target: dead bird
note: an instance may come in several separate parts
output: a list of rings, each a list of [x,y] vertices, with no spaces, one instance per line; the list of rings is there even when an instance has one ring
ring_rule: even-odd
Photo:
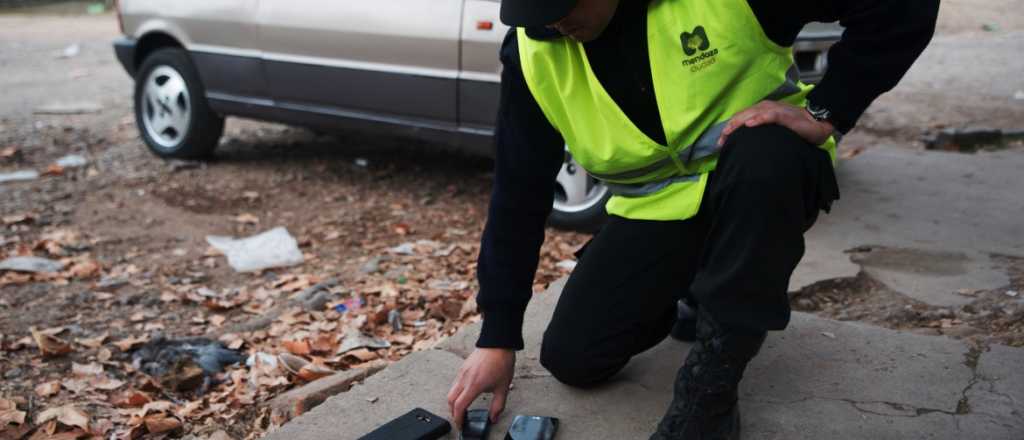
[[[134,368],[155,378],[165,387],[179,391],[185,391],[200,386],[205,389],[215,382],[217,374],[224,372],[225,367],[239,362],[244,359],[240,352],[226,348],[221,342],[205,338],[170,339],[162,334],[155,334],[150,341],[132,353],[132,364]]]

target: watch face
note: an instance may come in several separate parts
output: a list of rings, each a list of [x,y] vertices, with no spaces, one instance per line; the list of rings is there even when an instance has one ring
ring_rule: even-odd
[[[831,112],[827,109],[815,106],[808,104],[807,109],[810,114],[817,120],[822,121],[828,120],[830,118]]]

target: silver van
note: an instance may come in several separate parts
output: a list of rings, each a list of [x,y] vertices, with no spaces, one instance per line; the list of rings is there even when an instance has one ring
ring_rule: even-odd
[[[377,0],[370,2],[339,0],[120,0],[117,9],[123,37],[114,42],[115,53],[129,74],[135,78],[135,113],[141,136],[153,153],[167,158],[198,158],[209,155],[219,143],[226,116],[238,116],[301,125],[323,130],[340,129],[378,130],[420,137],[489,154],[499,98],[500,68],[497,52],[507,28],[499,20],[499,0]],[[568,157],[559,177],[552,223],[557,226],[586,229],[602,221],[607,190],[584,173]],[[818,81],[827,67],[827,50],[840,37],[842,29],[834,25],[813,25],[804,30],[794,50],[805,81]]]

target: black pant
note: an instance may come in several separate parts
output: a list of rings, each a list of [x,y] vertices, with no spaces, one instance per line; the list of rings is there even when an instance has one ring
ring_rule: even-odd
[[[674,323],[677,299],[690,298],[722,324],[757,330],[782,330],[791,318],[787,292],[790,276],[804,253],[803,233],[813,224],[819,211],[839,196],[828,154],[804,141],[791,131],[776,125],[741,129],[734,133],[720,155],[718,167],[712,175],[697,217],[682,221],[637,221],[614,216],[586,247],[561,296],[543,339],[541,362],[560,382],[583,387],[605,380],[623,368],[631,357],[653,347],[665,338]]]

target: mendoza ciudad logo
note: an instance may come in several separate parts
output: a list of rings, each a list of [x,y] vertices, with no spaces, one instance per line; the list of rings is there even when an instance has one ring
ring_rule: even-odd
[[[682,32],[680,37],[684,53],[688,57],[682,61],[683,65],[690,67],[692,72],[697,72],[715,63],[718,53],[718,49],[711,49],[711,43],[703,26],[698,26],[691,32]]]

